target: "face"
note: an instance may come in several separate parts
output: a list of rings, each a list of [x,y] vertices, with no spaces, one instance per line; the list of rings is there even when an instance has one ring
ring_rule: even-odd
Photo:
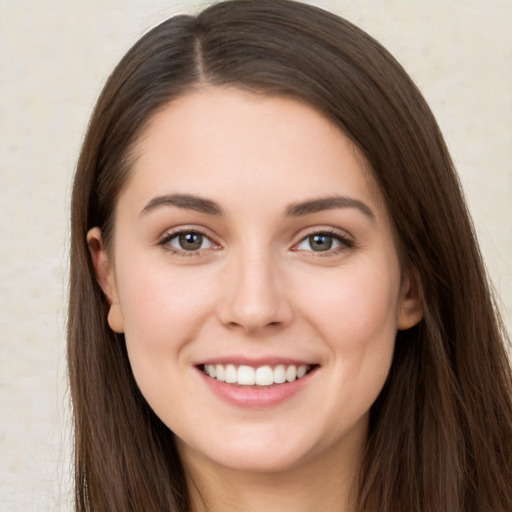
[[[422,314],[407,271],[400,268],[392,227],[384,202],[363,156],[342,132],[311,107],[291,99],[258,96],[232,89],[207,88],[176,99],[154,117],[138,144],[133,170],[116,206],[113,245],[108,254],[102,246],[101,234],[96,227],[88,236],[99,280],[111,303],[109,322],[114,331],[124,332],[133,374],[145,398],[158,416],[174,432],[182,458],[239,470],[275,472],[338,454],[361,450],[367,433],[368,411],[385,382],[391,364],[396,330],[416,324]]]

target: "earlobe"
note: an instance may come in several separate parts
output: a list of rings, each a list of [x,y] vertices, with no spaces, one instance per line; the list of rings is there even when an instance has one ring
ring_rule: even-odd
[[[107,320],[112,330],[118,333],[124,333],[124,322],[121,307],[119,302],[116,281],[114,271],[108,255],[105,249],[100,228],[94,227],[87,232],[87,241],[93,264],[95,270],[96,278],[110,306]]]
[[[410,328],[419,323],[423,317],[423,306],[422,289],[420,279],[416,272],[409,267],[404,273],[402,281],[401,293],[398,313],[397,326],[397,330],[405,330]]]

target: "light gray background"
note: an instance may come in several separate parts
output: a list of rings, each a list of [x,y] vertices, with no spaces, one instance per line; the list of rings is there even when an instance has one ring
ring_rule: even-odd
[[[69,197],[72,173],[92,106],[109,72],[129,47],[148,29],[177,11],[193,12],[206,2],[69,0],[65,1],[38,1],[0,0],[0,421],[0,511],[40,511],[71,510],[69,408],[65,376],[65,311],[67,279]],[[439,121],[460,173],[490,274],[502,302],[503,312],[509,331],[512,325],[512,90],[512,0],[419,0],[327,1],[314,2],[338,12],[374,35],[401,61],[423,91]]]

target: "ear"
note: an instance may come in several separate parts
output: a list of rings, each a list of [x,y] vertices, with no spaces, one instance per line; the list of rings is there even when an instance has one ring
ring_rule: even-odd
[[[413,268],[407,268],[404,272],[402,280],[401,291],[398,313],[397,326],[398,330],[405,330],[410,328],[419,323],[423,316],[423,310],[422,289],[419,277]]]
[[[107,319],[110,327],[115,332],[120,333],[124,333],[124,321],[121,308],[119,301],[117,288],[114,270],[109,257],[105,249],[100,228],[95,227],[87,232],[87,241],[96,275],[97,280],[104,293],[106,298],[110,305],[110,307]]]

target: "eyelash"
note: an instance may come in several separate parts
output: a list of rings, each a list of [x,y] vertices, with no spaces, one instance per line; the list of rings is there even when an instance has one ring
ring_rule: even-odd
[[[172,254],[187,257],[195,256],[206,250],[216,250],[221,247],[213,241],[210,237],[200,230],[194,229],[181,229],[164,235],[158,244]],[[316,236],[324,236],[338,242],[339,246],[333,249],[329,248],[324,251],[305,250],[304,252],[312,253],[310,255],[316,257],[325,257],[335,255],[355,247],[354,241],[334,230],[325,229],[310,232],[301,238],[299,242],[294,245],[292,249],[295,253],[302,251],[296,247]],[[206,239],[213,247],[190,250],[179,249],[170,245],[171,241],[183,235],[197,235],[202,237],[201,246]]]
[[[355,243],[349,238],[334,230],[328,229],[322,229],[324,230],[313,231],[303,236],[299,242],[293,246],[294,248],[305,242],[315,236],[324,236],[333,240],[339,243],[339,246],[333,249],[330,247],[324,251],[320,251],[308,250],[309,255],[315,257],[327,257],[339,254],[355,247]],[[297,252],[301,249],[292,249]]]
[[[199,255],[201,251],[208,250],[215,250],[221,246],[217,245],[209,236],[197,229],[181,229],[170,233],[166,233],[163,238],[159,241],[159,245],[172,254],[187,257]],[[201,246],[206,239],[214,247],[192,250],[186,250],[177,248],[170,245],[170,241],[184,235],[197,235],[203,238],[202,239]]]

